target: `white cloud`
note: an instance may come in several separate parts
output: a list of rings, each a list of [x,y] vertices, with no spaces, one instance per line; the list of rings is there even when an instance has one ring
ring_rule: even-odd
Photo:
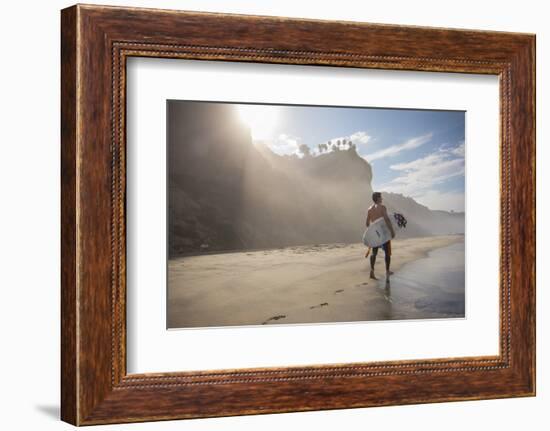
[[[369,142],[371,141],[372,137],[369,135],[364,131],[358,131],[347,137],[347,138],[357,145],[365,145]]]
[[[460,141],[462,142],[456,147],[449,150],[450,153],[459,157],[465,157],[465,143],[464,141]]]
[[[447,181],[453,178],[464,176],[465,172],[464,149],[463,143],[457,147],[449,149],[440,149],[433,153],[421,158],[408,162],[391,165],[390,169],[399,172],[399,176],[384,185],[380,186],[380,190],[397,193],[412,197],[419,202],[433,209],[442,209],[462,211],[464,206],[464,192],[441,191],[439,188]]]
[[[394,145],[380,150],[367,155],[363,157],[369,162],[379,159],[387,157],[392,157],[398,154],[403,151],[417,148],[425,144],[430,141],[433,135],[432,133],[424,135],[410,139],[400,144]]]
[[[385,185],[385,190],[397,192],[414,197],[423,192],[429,190],[438,185],[452,178],[459,176],[463,176],[465,172],[464,159],[444,159],[445,156],[433,154],[420,159],[407,163],[390,166],[391,169],[402,171],[402,175],[397,177]]]
[[[301,138],[283,133],[278,136],[276,140],[272,141],[261,141],[264,143],[275,153],[279,155],[283,155],[298,154],[298,148],[301,142]]]
[[[372,137],[365,131],[357,131],[350,135],[344,136],[335,137],[328,140],[321,144],[328,144],[328,142],[335,143],[339,141],[345,140],[349,142],[350,141],[357,147],[357,151],[361,152],[367,144],[371,141]],[[324,152],[332,152],[331,148]],[[344,149],[350,148],[346,145]],[[318,146],[316,146],[315,149],[318,150]]]
[[[302,139],[299,137],[283,133],[274,140],[255,140],[255,142],[260,143],[260,142],[266,144],[274,153],[281,155],[293,155],[291,154],[301,155],[299,147],[302,143]],[[361,146],[364,146],[373,138],[364,131],[358,131],[350,135],[331,138],[330,141],[333,143],[344,140],[353,142],[357,147],[358,151],[361,151]],[[318,154],[319,150],[318,146],[310,147],[312,154]],[[331,148],[324,152],[332,152]],[[322,144],[328,144],[328,140]],[[348,149],[347,145],[344,149]]]
[[[372,138],[371,136],[366,133],[368,132],[362,131],[358,131],[350,135],[337,137],[335,137],[330,139],[331,142],[336,142],[334,141],[345,139],[349,141],[351,140],[354,144],[359,145],[364,145],[368,143]]]

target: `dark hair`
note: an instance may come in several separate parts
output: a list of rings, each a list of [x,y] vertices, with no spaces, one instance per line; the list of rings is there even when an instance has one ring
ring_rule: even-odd
[[[378,200],[382,197],[380,192],[374,192],[372,195],[372,199],[376,204]]]

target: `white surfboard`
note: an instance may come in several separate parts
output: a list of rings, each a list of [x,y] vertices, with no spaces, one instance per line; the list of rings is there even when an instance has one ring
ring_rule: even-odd
[[[391,232],[386,222],[382,216],[371,223],[364,233],[363,238],[363,243],[367,246],[372,248],[374,247],[378,247],[382,245],[391,239]]]

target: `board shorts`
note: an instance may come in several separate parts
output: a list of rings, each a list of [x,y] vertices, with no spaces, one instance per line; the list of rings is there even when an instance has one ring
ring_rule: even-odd
[[[373,250],[373,252],[377,251],[381,247],[384,251],[386,255],[391,256],[391,240],[390,240],[378,247],[374,247]]]

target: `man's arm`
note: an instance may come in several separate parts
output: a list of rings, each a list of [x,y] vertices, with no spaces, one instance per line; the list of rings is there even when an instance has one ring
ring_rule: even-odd
[[[383,216],[390,230],[393,239],[395,236],[395,232],[393,228],[393,226],[389,217],[387,213],[387,210],[385,206],[383,208]]]

